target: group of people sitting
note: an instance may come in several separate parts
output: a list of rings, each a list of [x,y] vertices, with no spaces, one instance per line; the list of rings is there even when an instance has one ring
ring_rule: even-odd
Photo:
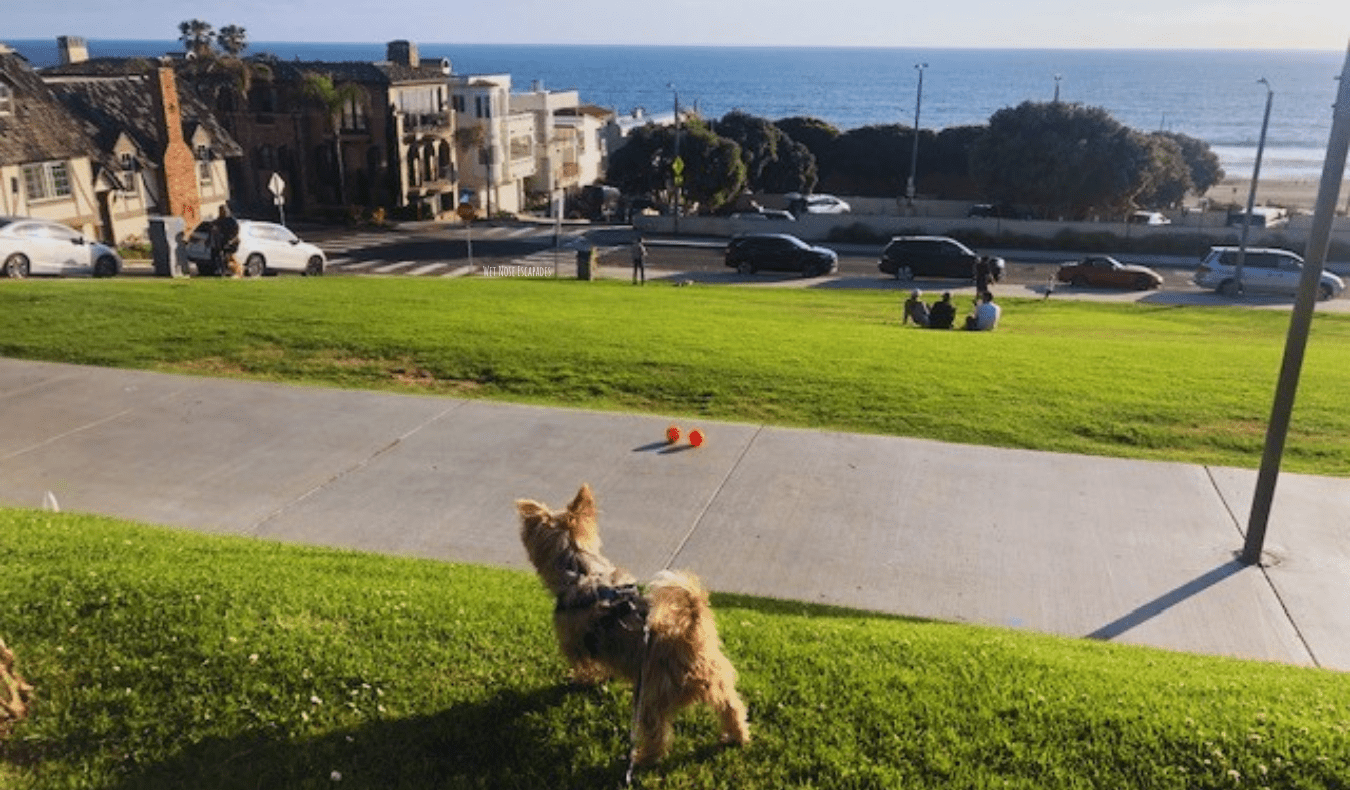
[[[912,321],[918,328],[951,329],[955,321],[956,311],[951,299],[951,292],[944,292],[940,300],[929,306],[922,301],[922,292],[916,289],[911,292],[909,299],[904,303],[902,325]],[[1001,314],[1001,308],[993,300],[992,293],[986,289],[982,289],[978,292],[972,312],[965,320],[964,329],[975,331],[991,331],[996,328]]]

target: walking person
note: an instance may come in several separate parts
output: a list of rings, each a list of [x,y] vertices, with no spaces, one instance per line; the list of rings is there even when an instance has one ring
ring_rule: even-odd
[[[641,284],[645,285],[645,267],[647,252],[642,235],[638,235],[632,246],[633,284]]]
[[[209,241],[213,275],[223,276],[228,269],[231,274],[235,274],[236,263],[233,256],[239,245],[239,226],[237,220],[231,215],[227,206],[222,204],[219,209],[217,218],[211,223]]]
[[[980,256],[974,265],[973,278],[975,282],[977,298],[981,295],[989,292],[989,282],[992,274],[991,267],[988,260],[984,256]]]

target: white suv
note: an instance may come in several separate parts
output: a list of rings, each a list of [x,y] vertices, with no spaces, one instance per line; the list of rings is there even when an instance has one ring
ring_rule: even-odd
[[[1293,295],[1297,293],[1302,273],[1303,259],[1293,252],[1275,248],[1247,248],[1244,259],[1242,282],[1244,292],[1253,293]],[[1235,268],[1239,251],[1239,247],[1217,246],[1211,248],[1193,276],[1193,282],[1200,287],[1212,289],[1229,296],[1237,294]],[[1338,297],[1345,287],[1339,276],[1323,271],[1318,289],[1317,298],[1324,300]]]

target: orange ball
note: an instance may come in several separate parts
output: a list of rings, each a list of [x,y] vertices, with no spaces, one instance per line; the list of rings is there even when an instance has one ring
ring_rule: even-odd
[[[704,433],[699,429],[692,429],[689,434],[689,441],[692,446],[697,447],[701,446],[703,444],[705,437]]]
[[[666,438],[669,443],[674,443],[679,441],[681,435],[681,431],[679,427],[675,425],[670,425],[666,431]]]

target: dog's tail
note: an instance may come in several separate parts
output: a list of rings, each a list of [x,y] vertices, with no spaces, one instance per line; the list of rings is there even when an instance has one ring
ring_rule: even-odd
[[[648,586],[648,596],[651,606],[648,618],[648,625],[654,635],[688,638],[710,625],[712,616],[707,592],[697,577],[690,572],[665,570],[660,572]]]

